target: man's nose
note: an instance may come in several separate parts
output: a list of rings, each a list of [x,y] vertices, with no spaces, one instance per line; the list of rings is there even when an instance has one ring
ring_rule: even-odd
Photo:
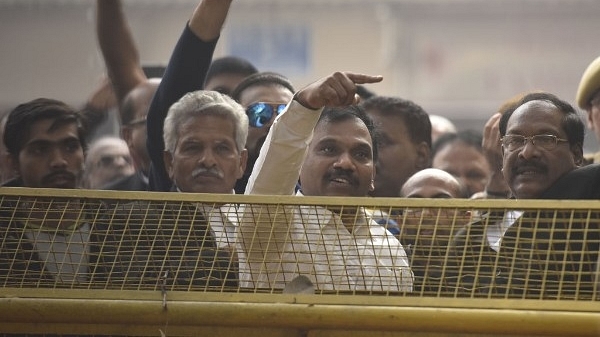
[[[206,167],[211,167],[215,165],[216,165],[216,160],[214,152],[210,149],[205,149],[202,153],[198,160],[198,162]]]
[[[334,164],[334,167],[344,169],[351,169],[354,167],[354,163],[351,154],[347,152],[342,152],[337,158]]]
[[[51,149],[49,154],[50,158],[50,166],[54,168],[62,168],[66,167],[68,162],[67,161],[66,155],[60,149],[56,147],[55,147]]]
[[[519,156],[526,159],[533,158],[539,156],[540,152],[538,147],[534,145],[532,141],[530,140],[529,139],[519,151]]]

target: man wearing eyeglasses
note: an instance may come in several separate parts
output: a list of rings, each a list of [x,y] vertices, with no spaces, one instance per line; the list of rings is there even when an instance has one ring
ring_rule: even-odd
[[[128,147],[136,170],[134,173],[104,186],[103,189],[115,190],[148,191],[148,174],[150,166],[150,160],[146,145],[147,138],[146,119],[149,105],[160,83],[160,79],[156,78],[151,78],[138,85],[126,95],[120,107],[121,121],[121,135]]]
[[[461,274],[469,280],[458,288],[470,289],[485,296],[493,295],[503,297],[534,298],[589,298],[593,290],[593,276],[598,255],[600,240],[598,226],[590,217],[595,218],[598,214],[581,214],[576,212],[565,217],[559,212],[550,211],[542,212],[533,211],[522,213],[504,228],[496,255],[487,248],[487,238],[483,222],[475,222],[454,238],[458,253],[484,254],[485,258],[472,259],[464,257],[465,261],[483,261],[473,269],[471,276],[463,269]],[[600,167],[595,165],[579,168],[583,162],[583,150],[584,128],[583,122],[572,106],[549,93],[539,92],[525,95],[514,110],[508,111],[501,117],[499,127],[502,145],[503,163],[503,174],[515,198],[520,199],[591,199],[600,197]]]
[[[503,174],[510,188],[517,199],[533,199],[540,198],[547,189],[560,177],[566,173],[579,167],[583,161],[583,125],[579,116],[569,104],[548,93],[534,93],[525,96],[520,106],[513,111],[505,113],[500,120],[500,128],[503,156]]]
[[[243,194],[245,190],[247,183],[266,137],[273,122],[278,115],[283,112],[287,104],[293,97],[295,90],[291,82],[285,77],[277,73],[269,72],[261,72],[249,76],[239,83],[230,95],[245,108],[249,121],[249,127],[246,148],[248,151],[248,164],[243,176],[236,184],[235,191],[239,194]]]

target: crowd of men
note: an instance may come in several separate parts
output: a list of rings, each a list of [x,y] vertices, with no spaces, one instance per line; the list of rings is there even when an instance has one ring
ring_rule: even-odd
[[[232,0],[202,0],[191,15],[171,56],[162,79],[146,78],[119,0],[97,0],[97,35],[120,116],[121,138],[100,138],[87,146],[87,134],[93,126],[86,115],[61,102],[43,97],[21,104],[5,117],[3,139],[6,152],[3,162],[4,186],[39,188],[77,188],[231,194],[411,198],[594,199],[600,198],[600,167],[583,154],[584,121],[570,104],[548,92],[525,93],[509,100],[489,120],[482,132],[456,131],[434,119],[417,104],[404,98],[366,95],[362,85],[383,81],[383,77],[351,72],[336,72],[297,90],[283,74],[260,72],[247,61],[233,56],[213,60],[213,53]],[[282,289],[299,277],[306,277],[318,290],[412,292],[444,287],[469,294],[561,298],[591,297],[596,295],[600,245],[600,230],[589,220],[581,229],[531,220],[537,215],[518,210],[472,218],[467,214],[408,212],[400,215],[354,207],[287,206],[277,210],[273,205],[189,205],[189,209],[153,209],[154,203],[136,202],[114,208],[111,223],[92,224],[80,218],[36,219],[39,226],[61,228],[66,246],[40,244],[31,223],[4,220],[0,267],[2,273],[72,281],[88,274],[105,283],[115,279],[127,283],[118,270],[137,270],[130,266],[146,266],[128,278],[155,287],[168,270],[175,285],[236,284],[242,287]],[[587,112],[588,126],[600,137],[600,61],[594,61],[583,75],[576,103]],[[123,214],[138,214],[145,210],[166,222],[154,229],[151,223],[124,225]],[[140,249],[98,250],[99,243],[111,241]],[[208,275],[214,265],[223,266],[223,275]],[[163,238],[149,243],[135,242],[145,237]],[[189,235],[204,239],[187,245]],[[27,240],[10,232],[19,227]],[[71,266],[90,265],[92,270],[82,270]],[[188,214],[186,222],[177,220],[181,213]],[[69,257],[59,261],[57,253]],[[29,270],[35,261],[35,274]]]

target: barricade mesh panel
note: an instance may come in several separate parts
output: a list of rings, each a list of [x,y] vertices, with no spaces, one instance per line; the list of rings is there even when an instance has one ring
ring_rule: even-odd
[[[271,197],[87,191],[4,189],[0,197],[0,285],[5,289],[58,289],[160,291],[254,294],[301,293],[417,297],[560,300],[565,301],[598,301],[600,236],[600,202],[458,200]]]

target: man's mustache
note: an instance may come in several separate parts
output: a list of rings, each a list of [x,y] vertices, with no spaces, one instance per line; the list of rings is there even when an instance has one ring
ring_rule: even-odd
[[[347,180],[350,184],[354,185],[358,185],[358,179],[354,176],[352,172],[347,170],[336,169],[328,172],[325,178],[328,180],[338,179],[339,178]]]
[[[222,172],[218,169],[214,167],[208,168],[204,167],[200,167],[195,169],[192,171],[192,177],[195,178],[202,175],[203,176],[210,176],[222,179],[224,176],[223,172]]]
[[[42,183],[46,184],[51,182],[57,178],[62,176],[70,180],[76,180],[76,175],[71,172],[62,170],[64,171],[56,171],[51,173],[47,175],[42,178]]]
[[[522,160],[515,163],[517,164],[513,166],[512,170],[513,174],[518,174],[532,169],[536,171],[544,173],[548,171],[547,165],[544,164],[536,160]]]

